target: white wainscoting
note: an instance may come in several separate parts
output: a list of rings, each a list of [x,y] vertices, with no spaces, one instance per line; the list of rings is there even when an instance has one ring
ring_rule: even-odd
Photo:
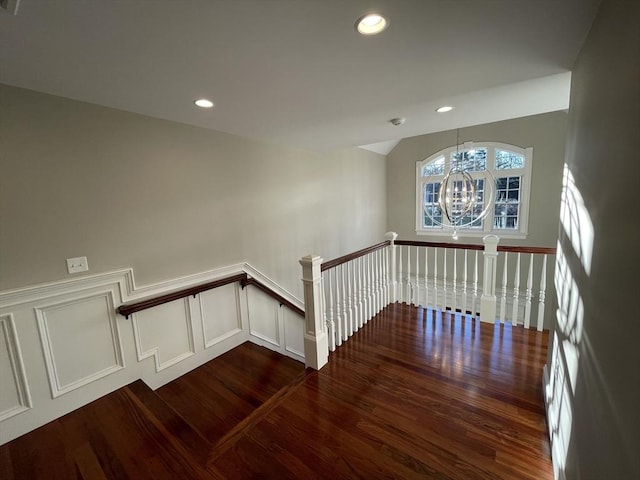
[[[31,408],[32,405],[19,342],[16,333],[13,316],[10,314],[0,317],[0,386],[0,422]]]
[[[242,288],[239,283],[231,284],[134,313],[127,320],[115,312],[120,305],[240,273],[247,273],[300,307],[303,303],[246,263],[223,268],[152,285],[136,287],[132,269],[123,270],[8,291],[0,292],[0,445],[7,442],[137,379],[142,379],[152,388],[157,388],[246,341],[251,341],[303,362],[303,318],[253,286]]]

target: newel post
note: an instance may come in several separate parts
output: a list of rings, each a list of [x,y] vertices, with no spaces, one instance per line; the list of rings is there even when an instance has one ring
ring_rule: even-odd
[[[492,235],[488,235],[483,238],[484,248],[483,291],[481,298],[480,313],[480,319],[482,322],[495,323],[496,317],[496,306],[497,302],[496,295],[496,290],[497,252],[497,246],[499,241],[499,237]]]
[[[397,280],[396,257],[396,248],[395,241],[399,235],[395,232],[388,232],[385,234],[385,238],[390,241],[389,251],[390,259],[389,266],[391,275],[385,280],[389,283],[390,303],[397,303]]]
[[[328,361],[328,354],[329,354],[327,333],[324,318],[324,309],[321,278],[321,266],[323,259],[317,256],[308,255],[299,260],[302,266],[303,272],[302,280],[304,288],[305,320],[304,346],[305,360],[305,366],[311,368],[318,370],[324,366]]]

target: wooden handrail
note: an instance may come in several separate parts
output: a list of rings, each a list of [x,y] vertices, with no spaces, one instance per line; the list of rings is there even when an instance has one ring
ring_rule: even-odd
[[[478,250],[484,250],[484,245],[472,244],[449,243],[441,242],[428,242],[424,241],[402,240],[395,240],[395,245],[417,246],[424,247],[451,248],[457,249]]]
[[[247,273],[242,273],[232,276],[223,278],[210,282],[183,289],[153,298],[125,305],[118,307],[117,312],[127,318],[133,313],[193,295],[194,296],[205,291],[232,283],[241,282],[247,279]]]
[[[475,250],[484,250],[484,245],[470,244],[435,242],[416,241],[410,240],[396,240],[394,244],[399,245],[444,248]],[[554,247],[541,247],[519,246],[504,246],[498,245],[497,248],[498,252],[544,254],[548,254],[555,255],[557,249]]]
[[[267,286],[263,284],[256,279],[252,277],[247,277],[240,282],[243,288],[248,285],[252,285],[256,287],[268,295],[280,302],[281,305],[284,305],[303,317],[305,316],[304,310],[299,307],[288,300]]]
[[[557,249],[554,247],[540,247],[518,246],[502,246],[498,245],[497,249],[499,253],[500,252],[506,252],[540,254],[547,254],[554,255],[557,253]]]
[[[180,290],[156,297],[125,305],[118,307],[117,312],[127,318],[133,313],[176,300],[193,295],[194,296],[202,292],[232,283],[240,282],[243,289],[248,285],[253,285],[270,296],[300,315],[304,317],[304,311],[299,307],[256,279],[249,276],[245,273],[235,275],[219,279],[214,281]]]
[[[327,270],[352,260],[363,256],[369,253],[376,251],[389,245],[392,243],[389,240],[382,242],[346,255],[337,258],[323,263],[321,265],[321,271]]]

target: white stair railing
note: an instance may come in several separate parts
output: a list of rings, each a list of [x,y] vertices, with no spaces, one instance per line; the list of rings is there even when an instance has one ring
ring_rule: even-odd
[[[547,279],[547,256],[555,254],[555,248],[500,246],[498,237],[491,235],[484,237],[483,245],[395,240],[398,269],[396,273],[401,289],[398,301],[423,307],[469,314],[486,322],[510,323],[540,330],[544,327],[544,314]],[[479,251],[483,256],[483,261],[479,263]],[[539,290],[535,291],[535,285],[539,285]]]
[[[400,297],[399,301],[424,307],[465,312],[475,316],[480,312],[475,308],[478,304],[478,278],[479,274],[478,251],[483,250],[483,245],[471,245],[447,243],[411,241],[398,241],[394,242],[398,252],[398,259],[402,258],[402,273],[398,272],[402,277],[403,290],[414,292],[410,297]],[[409,261],[403,260],[408,257],[412,259]]]
[[[544,329],[544,319],[547,277],[548,255],[555,255],[555,248],[523,247],[498,246],[498,261],[502,266],[502,277],[499,321],[502,323],[509,322],[513,325],[522,325],[526,328],[535,328],[540,331]],[[524,292],[521,288],[522,281],[526,278]],[[511,261],[510,253],[515,254],[515,262]],[[507,282],[509,278],[513,278],[512,283]],[[538,285],[537,292],[534,287]],[[512,292],[511,296],[507,292]],[[537,293],[537,302],[535,297]]]
[[[536,319],[535,328],[543,330],[547,277],[548,255],[555,255],[555,248],[498,246],[499,238],[490,234],[484,238],[483,245],[397,240],[397,234],[388,232],[386,241],[324,263],[320,257],[310,255],[302,259],[306,322],[304,338],[306,365],[318,369],[328,362],[329,351],[334,351],[391,303],[397,302],[469,315],[484,322],[497,322],[532,327],[532,318]],[[521,290],[522,254],[525,254],[526,286]],[[496,276],[501,267],[501,288],[497,293]],[[515,254],[515,263],[510,262],[510,252]],[[479,251],[483,253],[484,261],[479,263]],[[535,297],[534,285],[538,285],[537,303]]]

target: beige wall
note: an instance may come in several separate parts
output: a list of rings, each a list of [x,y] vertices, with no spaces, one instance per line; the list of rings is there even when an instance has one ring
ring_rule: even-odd
[[[460,141],[493,141],[534,148],[534,153],[530,216],[529,221],[529,234],[526,240],[504,240],[500,244],[540,246],[555,246],[557,238],[557,219],[559,210],[563,161],[565,148],[567,115],[564,111],[469,127],[460,130]],[[401,141],[388,156],[387,193],[387,226],[389,230],[396,231],[400,239],[437,240],[450,241],[450,234],[446,236],[418,236],[415,232],[415,164],[441,150],[456,144],[456,132],[452,130],[408,138]],[[482,243],[480,238],[466,239],[467,243]]]
[[[386,228],[385,157],[356,148],[325,154],[285,148],[230,135],[2,85],[0,91],[0,290],[68,278],[65,258],[87,255],[91,274],[132,266],[139,285],[152,283],[246,261],[301,298],[299,257],[313,252],[328,259],[382,240]]]
[[[572,304],[582,303],[584,314],[560,303],[560,309],[568,320],[553,325],[559,340],[561,365],[575,365],[575,376],[565,375],[564,380],[568,382],[569,400],[562,413],[569,418],[570,431],[564,431],[570,443],[566,455],[557,455],[555,460],[565,464],[566,479],[640,479],[640,350],[638,346],[640,327],[638,311],[638,269],[640,265],[640,231],[637,208],[640,188],[640,164],[638,160],[638,137],[640,126],[640,2],[629,0],[605,0],[579,56],[572,79],[567,150],[567,164],[575,180],[575,196],[583,199],[585,212],[577,230],[565,232],[562,227],[559,241],[568,263],[568,279],[562,284]],[[592,238],[592,255],[585,255],[579,245]],[[593,238],[585,224],[593,225]]]

